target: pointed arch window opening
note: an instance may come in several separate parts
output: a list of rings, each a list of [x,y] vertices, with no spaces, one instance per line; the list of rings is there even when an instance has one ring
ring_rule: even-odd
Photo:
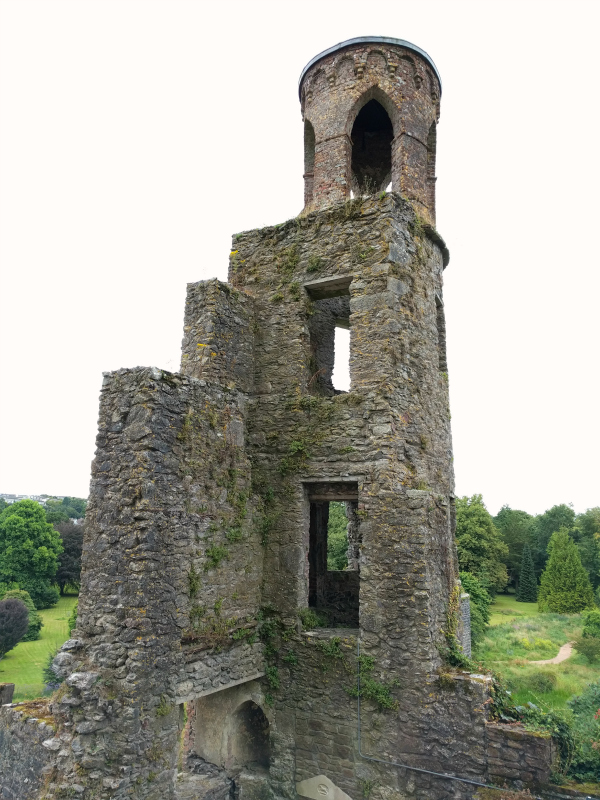
[[[392,170],[392,141],[394,137],[392,122],[385,108],[376,99],[370,99],[359,111],[354,121],[351,134],[352,147],[351,166],[352,179],[351,196],[366,195],[391,190]]]

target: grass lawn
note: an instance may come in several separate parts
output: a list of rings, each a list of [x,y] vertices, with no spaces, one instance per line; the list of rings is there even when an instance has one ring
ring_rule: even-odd
[[[518,602],[515,598],[515,594],[497,594],[490,609],[491,613],[490,625],[492,626],[505,623],[511,621],[520,616],[526,616],[530,617],[539,614],[537,603],[532,603]]]
[[[67,596],[59,599],[57,605],[50,609],[40,611],[44,624],[41,630],[41,638],[36,641],[20,643],[0,660],[0,682],[15,683],[14,701],[37,698],[42,695],[44,687],[42,672],[50,655],[68,639],[67,622],[77,598],[76,596]]]

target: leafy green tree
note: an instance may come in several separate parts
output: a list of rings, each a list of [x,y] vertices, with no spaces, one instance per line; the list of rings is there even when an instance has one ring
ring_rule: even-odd
[[[81,568],[81,561],[83,541],[84,524],[77,525],[70,521],[58,523],[54,526],[60,534],[63,550],[59,557],[59,565],[55,579],[60,589],[60,594],[64,595],[67,587],[79,588]]]
[[[576,613],[588,608],[592,608],[594,604],[593,590],[587,573],[582,565],[577,547],[566,528],[562,528],[552,535],[548,546],[549,558],[541,579],[538,601],[540,611],[548,611],[558,613]]]
[[[575,513],[571,505],[561,504],[554,506],[542,514],[535,517],[536,539],[535,553],[533,553],[536,572],[539,576],[544,568],[548,559],[548,548],[551,536],[561,528],[571,531],[575,525]]]
[[[510,583],[516,587],[518,586],[524,547],[527,543],[531,547],[535,547],[536,537],[536,529],[534,517],[524,511],[511,509],[508,505],[504,505],[494,519],[494,524],[501,534],[503,540],[508,548],[508,553],[504,560],[507,568]]]
[[[467,572],[460,572],[459,575],[463,589],[470,597],[471,637],[471,642],[473,647],[482,639],[490,619],[490,607],[493,600],[475,576]]]
[[[27,609],[23,602],[17,599],[9,599],[0,601],[0,659],[16,645],[23,637],[27,631],[29,623],[29,617]]]
[[[18,599],[27,607],[29,623],[26,634],[22,637],[22,641],[33,641],[41,638],[41,629],[43,625],[42,617],[36,609],[32,599],[27,591],[18,589],[13,589],[6,592],[0,599],[4,600],[11,599]]]
[[[516,600],[522,602],[537,602],[538,589],[533,560],[530,547],[527,542],[523,548],[521,568],[520,569],[520,578],[516,594]]]
[[[575,519],[575,526],[571,533],[578,546],[583,566],[588,572],[593,587],[597,589],[600,585],[600,507],[595,507],[577,515]]]
[[[502,540],[501,536],[483,502],[482,496],[477,494],[470,497],[462,497],[456,499],[456,539],[460,569],[475,576],[485,589],[492,595],[504,588],[508,582],[508,576],[504,560],[508,554],[508,547]]]
[[[347,527],[348,521],[345,511],[345,504],[341,502],[329,502],[329,515],[327,531],[327,564],[328,570],[343,570],[348,566],[347,557],[348,542],[347,533]]]
[[[58,532],[46,520],[44,511],[39,504],[30,500],[23,500],[11,505],[0,513],[0,580],[17,582],[20,588],[28,591],[37,609],[55,604],[59,597],[58,591],[53,585],[58,566],[58,557],[63,549]]]

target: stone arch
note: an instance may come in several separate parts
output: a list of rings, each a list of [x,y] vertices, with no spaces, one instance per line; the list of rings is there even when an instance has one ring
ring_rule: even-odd
[[[192,750],[196,756],[232,774],[237,774],[247,766],[268,769],[270,761],[270,722],[268,714],[263,710],[264,699],[260,685],[253,680],[226,688],[195,699],[192,703],[190,743]]]
[[[326,73],[324,69],[320,68],[315,74],[312,79],[311,84],[311,88],[315,94],[325,91],[328,87],[328,83]]]
[[[335,63],[335,70],[341,82],[352,80],[355,74],[355,68],[354,59],[347,55],[342,55]]]
[[[397,109],[388,96],[376,85],[365,92],[353,108],[349,118],[349,134],[352,145],[351,158],[351,176],[352,190],[358,194],[370,194],[385,189],[392,177],[392,144],[397,126],[394,126],[393,118],[397,116]]]
[[[398,135],[401,126],[400,113],[398,108],[390,96],[375,83],[367,89],[355,102],[352,106],[348,114],[345,127],[346,135],[351,136],[352,129],[357,116],[365,105],[371,100],[376,100],[386,111],[391,121],[394,134],[394,137]]]
[[[245,700],[234,712],[231,719],[227,743],[227,759],[232,766],[239,767],[251,765],[268,769],[270,765],[270,727],[268,719],[259,705],[252,700]]]
[[[368,70],[379,70],[385,73],[387,71],[388,59],[385,53],[381,49],[373,48],[368,51],[366,62]]]

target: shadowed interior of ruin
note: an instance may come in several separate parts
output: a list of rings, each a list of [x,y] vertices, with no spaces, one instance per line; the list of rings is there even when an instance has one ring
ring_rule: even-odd
[[[351,133],[352,147],[352,170],[353,190],[361,194],[368,194],[384,190],[391,180],[392,158],[391,144],[394,137],[392,124],[389,116],[381,104],[372,98],[362,107],[355,120]]]
[[[234,714],[233,734],[230,742],[233,765],[237,767],[246,766],[255,766],[268,768],[270,764],[269,729],[269,723],[262,709],[254,702],[250,700],[244,703]]]

